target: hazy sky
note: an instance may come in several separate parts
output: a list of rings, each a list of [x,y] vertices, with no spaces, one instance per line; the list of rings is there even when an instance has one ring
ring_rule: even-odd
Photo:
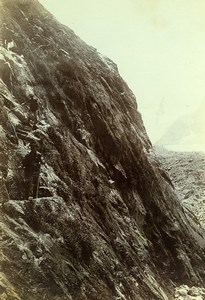
[[[100,52],[116,62],[121,74],[135,94],[146,127],[151,140],[155,141],[163,132],[179,115],[197,108],[205,98],[205,90],[204,86],[205,78],[205,20],[204,16],[205,8],[205,0],[87,0],[39,0],[43,5],[56,16],[58,20],[67,25],[86,42],[96,48]]]

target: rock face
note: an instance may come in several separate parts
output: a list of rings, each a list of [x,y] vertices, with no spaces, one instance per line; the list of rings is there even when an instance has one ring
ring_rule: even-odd
[[[169,178],[156,159],[136,105],[135,97],[120,76],[114,63],[101,55],[93,48],[87,45],[69,29],[58,22],[35,0],[0,0],[1,15],[14,34],[7,50],[0,46],[0,55],[1,65],[8,61],[6,74],[1,70],[0,91],[1,185],[0,237],[1,241],[0,254],[0,291],[1,299],[46,299],[107,300],[114,299],[139,300],[170,299],[174,297],[173,284],[192,284],[204,286],[205,246],[204,233],[190,216],[186,216],[177,198]],[[25,200],[23,189],[23,180],[22,159],[29,150],[29,142],[36,140],[46,162],[41,169],[41,175],[39,195],[37,199]],[[38,98],[40,103],[38,124],[33,129],[26,124],[29,110],[26,104],[31,93]]]
[[[168,172],[171,179],[175,187],[176,192],[180,201],[183,205],[187,211],[187,213],[194,213],[197,218],[197,221],[201,223],[201,226],[205,228],[205,193],[204,189],[205,173],[205,163],[204,165],[205,158],[205,154],[202,152],[181,152],[163,151],[155,150],[158,154],[159,159],[164,167],[164,169]]]
[[[190,288],[186,285],[184,285],[177,288],[176,289],[175,294],[175,298],[179,300],[203,300],[204,298],[205,293],[205,289],[201,288],[194,287]]]

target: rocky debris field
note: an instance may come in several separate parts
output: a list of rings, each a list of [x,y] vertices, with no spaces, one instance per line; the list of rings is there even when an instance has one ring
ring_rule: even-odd
[[[193,218],[192,214],[188,215],[181,206],[169,177],[163,169],[153,150],[139,113],[135,97],[118,72],[117,66],[107,58],[99,54],[96,49],[87,45],[68,28],[60,23],[35,0],[0,0],[0,10],[5,22],[16,33],[13,37],[13,46],[7,48],[0,46],[0,64],[7,66],[8,76],[4,76],[4,72],[0,67],[0,163],[0,242],[0,299],[37,300],[174,300],[174,287],[184,284],[191,286],[204,286],[205,270],[205,249],[204,232]],[[35,143],[44,160],[40,173],[38,197],[26,200],[24,189],[26,185],[22,164],[23,159],[30,150],[30,143]],[[28,122],[30,111],[28,100],[32,96],[37,99],[39,104],[37,124]]]
[[[176,287],[175,294],[175,299],[182,300],[201,300],[205,299],[205,289],[203,288],[193,287],[189,288],[187,285],[183,285],[177,288]]]
[[[177,194],[187,214],[194,215],[195,220],[203,227],[205,227],[205,191],[204,187],[205,183],[205,153],[201,152],[184,152],[166,151],[161,149],[157,149],[157,155],[164,168],[167,172],[175,188]],[[187,285],[183,285],[175,288],[175,299],[182,300],[201,300],[205,299],[205,289],[198,287],[188,287]]]
[[[168,173],[175,188],[177,194],[186,211],[187,214],[192,214],[193,212],[196,217],[198,222],[205,228],[205,153],[201,152],[179,152],[165,151],[158,154],[160,160],[165,169]]]

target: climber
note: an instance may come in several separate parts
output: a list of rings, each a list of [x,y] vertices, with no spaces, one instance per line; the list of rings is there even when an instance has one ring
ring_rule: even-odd
[[[28,103],[29,105],[29,111],[28,120],[28,124],[30,124],[30,121],[33,119],[35,125],[38,121],[38,119],[37,115],[39,106],[38,101],[33,95],[30,95],[30,98]]]
[[[12,76],[14,76],[11,66],[9,62],[5,61],[2,65],[1,63],[0,70],[0,77],[2,80],[7,86],[10,92],[11,90],[12,92]]]
[[[9,193],[6,185],[6,181],[8,173],[8,163],[9,157],[7,153],[0,147],[0,197],[1,195],[0,203],[2,203],[9,199]]]
[[[30,144],[31,151],[24,157],[23,162],[24,171],[25,179],[25,196],[28,200],[32,189],[32,192],[33,198],[37,198],[38,194],[38,190],[40,171],[41,163],[43,163],[41,152],[40,154],[37,150],[37,146],[34,142]]]
[[[91,134],[86,130],[84,125],[82,125],[80,129],[79,127],[77,130],[77,133],[79,137],[79,138],[84,145],[88,148],[92,147],[91,146]]]
[[[8,172],[8,162],[9,158],[8,154],[4,151],[3,152],[1,147],[0,152],[0,172],[5,179],[6,179]]]
[[[12,40],[13,39],[14,31],[8,28],[6,24],[7,23],[3,23],[3,24],[0,30],[0,35],[2,40],[3,46],[7,51],[8,49],[8,42],[9,44]]]

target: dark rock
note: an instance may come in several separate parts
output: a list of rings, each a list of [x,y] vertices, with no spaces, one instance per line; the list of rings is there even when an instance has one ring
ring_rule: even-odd
[[[8,172],[6,180],[10,198],[19,200],[11,200],[4,204],[0,214],[0,223],[1,237],[5,237],[0,258],[1,271],[8,280],[6,290],[15,292],[19,299],[37,300],[41,299],[108,300],[117,298],[130,300],[139,299],[171,299],[173,284],[196,281],[204,285],[204,253],[205,249],[204,232],[192,218],[186,215],[178,200],[169,177],[153,154],[151,144],[148,138],[133,94],[118,73],[116,65],[108,59],[103,57],[93,48],[87,45],[68,28],[62,25],[35,0],[0,0],[1,13],[18,36],[16,40],[17,52],[8,52],[1,47],[0,52],[7,57],[12,54],[12,64],[14,79],[12,98],[15,108],[13,114],[4,105],[1,112],[2,130],[0,134],[2,151],[9,153]],[[31,140],[36,140],[45,162],[41,167],[39,198],[27,201],[23,199],[24,192],[22,158],[27,154]],[[37,129],[25,128],[28,117],[28,106],[24,105],[31,91],[38,99],[40,105],[38,115],[40,121]],[[19,129],[28,132],[27,137],[18,133],[18,145],[11,144],[5,134],[12,135],[17,124]],[[7,88],[0,82],[2,92],[8,93]],[[39,142],[43,138],[43,146]]]

